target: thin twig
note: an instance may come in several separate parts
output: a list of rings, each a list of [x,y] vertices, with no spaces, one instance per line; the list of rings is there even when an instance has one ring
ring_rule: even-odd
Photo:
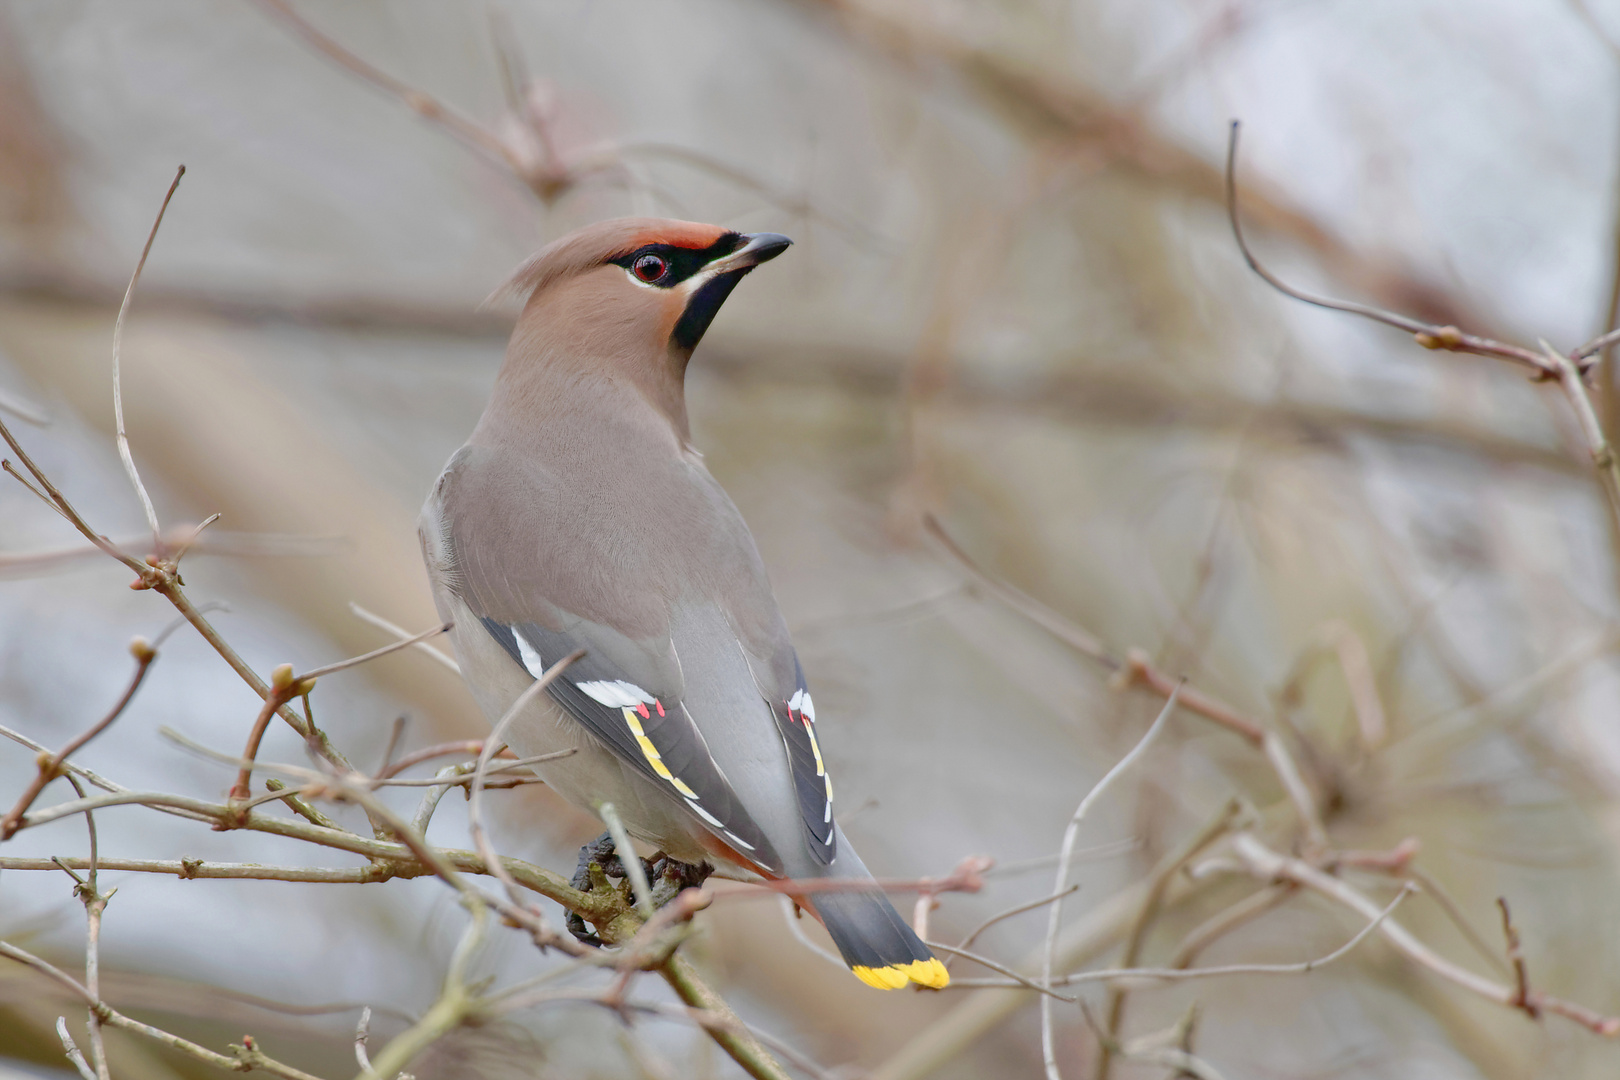
[[[277,795],[296,813],[311,823],[321,827],[341,831],[348,831],[313,805],[301,797],[297,791],[288,788],[278,779],[266,778],[266,786],[269,791]],[[260,800],[255,800],[243,805],[242,809],[249,809]]]
[[[1615,521],[1620,525],[1620,461],[1611,446],[1594,407],[1584,381],[1584,374],[1575,361],[1558,353],[1543,340],[1542,349],[1575,414],[1594,467],[1597,471]]]
[[[1011,610],[1027,619],[1079,653],[1093,660],[1115,675],[1118,690],[1136,684],[1145,685],[1162,697],[1167,697],[1184,681],[1173,678],[1153,666],[1146,653],[1132,648],[1122,657],[1110,652],[1095,635],[1013,587],[993,577],[976,564],[946,531],[936,517],[928,513],[923,520],[925,529],[979,586]],[[1191,687],[1182,687],[1180,691],[1181,706],[1188,711],[1196,713],[1238,735],[1257,748],[1262,745],[1266,732],[1263,726],[1221,702]]]
[[[106,905],[112,894],[100,894],[98,886],[99,841],[93,813],[86,812],[85,817],[89,843],[89,851],[86,878],[74,889],[85,907],[87,924],[86,935],[86,972],[85,987],[91,997],[100,999],[100,958],[99,947],[102,918]],[[98,1080],[110,1080],[109,1068],[99,1014],[93,1008],[88,1011],[87,1024],[90,1037],[91,1057]],[[84,797],[84,789],[78,778],[69,774],[67,778],[77,795]]]
[[[136,637],[131,642],[130,650],[136,661],[136,670],[126,689],[112,709],[100,720],[53,755],[39,761],[36,775],[15,804],[0,821],[0,840],[9,839],[18,829],[29,808],[52,779],[62,774],[63,766],[67,758],[109,727],[125,710],[142,684],[158,652],[144,638]]]
[[[1067,887],[1072,855],[1080,826],[1091,807],[1117,778],[1140,757],[1174,712],[1179,700],[1181,689],[1179,685],[1170,695],[1164,707],[1148,730],[1133,749],[1115,764],[1082,799],[1066,828],[1060,849],[1060,856],[1053,892],[1060,894],[1053,902],[1049,913],[1041,983],[1050,986],[1061,923],[1062,894]],[[1050,998],[1043,996],[1041,1002],[1041,1037],[1043,1060],[1048,1080],[1061,1080],[1061,1074],[1057,1065],[1051,1002]]]
[[[151,530],[154,547],[161,544],[161,532],[154,506],[140,477],[131,452],[126,430],[122,399],[121,378],[121,352],[123,329],[134,291],[140,278],[167,209],[186,171],[182,163],[166,193],[127,288],[115,324],[112,351],[113,396],[118,450],[130,482],[141,502]]]
[[[1561,1015],[1604,1037],[1620,1036],[1620,1017],[1605,1016],[1588,1008],[1538,991],[1529,991],[1521,1004],[1519,988],[1494,982],[1443,958],[1393,920],[1385,920],[1378,930],[1407,959],[1471,993],[1509,1007],[1522,1008],[1528,1003],[1543,1011]],[[1255,876],[1268,881],[1292,881],[1371,918],[1377,914],[1379,905],[1346,883],[1302,861],[1278,854],[1265,846],[1251,833],[1241,833],[1233,839],[1233,850]]]
[[[1343,945],[1322,956],[1300,962],[1284,964],[1234,964],[1198,968],[1174,967],[1156,968],[1115,968],[1073,973],[1055,978],[1052,982],[1053,987],[1140,980],[1172,982],[1211,978],[1257,975],[1277,975],[1294,976],[1308,973],[1333,963],[1352,952],[1381,927],[1407,897],[1418,890],[1415,885],[1409,884],[1397,892],[1395,898]],[[1023,985],[1041,989],[1010,972],[1018,982],[1006,982],[987,980],[961,980],[961,986],[968,987],[1005,986]]]
[[[1295,887],[1290,885],[1272,885],[1259,890],[1216,914],[1186,934],[1182,941],[1172,953],[1169,962],[1170,968],[1184,968],[1189,966],[1200,953],[1215,941],[1238,928],[1278,907],[1296,893]]]
[[[453,624],[446,622],[403,640],[398,641],[361,655],[308,671],[296,677],[294,681],[300,683],[313,682],[322,677],[360,665],[427,640],[452,629]]]
[[[439,100],[397,79],[366,61],[309,22],[286,0],[257,0],[259,5],[279,17],[296,34],[322,54],[374,86],[396,98],[421,117],[445,129],[467,145],[517,174],[518,165],[505,144],[495,134]]]
[[[18,482],[43,503],[60,516],[67,520],[67,516],[63,511],[49,496],[26,477],[16,470],[9,460],[0,460],[0,468]],[[24,558],[31,553],[21,553]]]
[[[0,418],[0,435],[16,455],[42,490],[47,501],[57,509],[86,539],[133,571],[144,580],[151,569],[138,559],[116,547],[105,537],[94,531],[72,505],[43,472],[22,447],[5,423]]]
[[[468,814],[469,828],[475,846],[507,891],[513,903],[519,903],[517,883],[506,874],[482,824],[481,797],[490,762],[497,750],[501,748],[506,730],[564,670],[583,656],[586,650],[580,649],[557,661],[517,697],[483,742],[468,792]]]
[[[357,1024],[354,1042],[355,1057],[363,1072],[368,1073],[374,1073],[367,1046],[369,1035],[369,1027],[372,1011],[369,1005],[363,1008]]]
[[[484,744],[484,740],[459,740],[459,741],[436,744],[407,754],[378,772],[377,779],[384,780],[393,777],[417,764],[439,757],[454,755],[472,755],[476,758],[481,752]],[[503,749],[496,757],[511,756],[510,749]]]
[[[988,918],[976,927],[958,943],[957,948],[965,949],[974,942],[978,936],[996,924],[1006,919],[1028,911],[1033,910],[1068,896],[1079,890],[1079,884],[1075,884],[1062,891],[1045,897],[1017,905]]]
[[[350,611],[363,621],[384,631],[399,639],[404,639],[410,636],[408,631],[352,601],[349,605]],[[441,651],[423,642],[413,646],[456,674],[460,676],[460,667],[456,661]]]
[[[640,859],[635,850],[629,833],[611,802],[602,802],[597,808],[597,812],[613,839],[620,863],[630,884],[637,907],[643,919],[651,918],[653,910],[650,886]]]
[[[296,679],[290,664],[282,664],[272,671],[270,691],[266,696],[251,728],[245,748],[240,757],[241,764],[236,782],[231,792],[232,800],[248,800],[251,796],[251,778],[258,750],[272,718],[289,702],[302,695],[306,696],[313,687],[313,681]],[[300,733],[305,735],[314,730],[312,725],[302,723]]]
[[[98,1080],[97,1075],[90,1067],[76,1043],[73,1039],[67,1025],[65,1017],[58,1016],[56,1030],[64,1048],[67,1057],[73,1065],[83,1080]]]
[[[1381,927],[1398,906],[1418,888],[1408,883],[1400,889],[1394,899],[1343,945],[1320,957],[1295,963],[1281,964],[1237,964],[1195,968],[1176,967],[1156,968],[1118,968],[1075,973],[1054,979],[1052,985],[1061,986],[1130,980],[1182,981],[1194,979],[1254,975],[1298,975],[1310,972],[1339,960],[1350,953]]]
[[[1229,831],[1242,812],[1242,803],[1235,797],[1228,800],[1217,813],[1156,866],[1148,879],[1140,904],[1134,912],[1125,938],[1121,967],[1135,967],[1142,953],[1149,929],[1160,913],[1172,883],[1195,858]],[[1115,987],[1110,990],[1107,1011],[1108,1030],[1116,1037],[1122,1026],[1127,997],[1125,987]],[[1100,1041],[1094,1080],[1102,1080],[1109,1073],[1111,1041]]]
[[[1513,971],[1515,982],[1515,994],[1511,1005],[1521,1009],[1533,1019],[1539,1019],[1542,1012],[1532,998],[1527,970],[1518,933],[1513,925],[1509,905],[1504,897],[1497,897],[1497,904],[1500,910],[1504,936],[1506,943],[1506,956]]]
[[[0,941],[0,955],[29,967],[55,982],[94,1010],[104,1024],[137,1034],[201,1061],[231,1071],[261,1069],[285,1080],[323,1080],[268,1057],[247,1037],[234,1055],[221,1054],[167,1032],[127,1017],[93,995],[71,976],[40,958],[8,942]]]
[[[418,787],[470,785],[473,781],[476,765],[475,761],[452,767],[454,771],[462,774],[447,777],[440,775],[430,778],[393,778],[371,781],[370,786],[374,788],[391,787]],[[545,754],[502,761],[486,771],[486,777],[504,777],[516,770],[537,764],[558,760],[573,756],[579,752],[577,748],[571,747]],[[504,784],[485,783],[485,789],[495,789],[527,783],[544,783],[538,777],[518,776]]]
[[[929,947],[943,951],[981,965],[1008,977],[1012,982],[1007,985],[1019,985],[1037,992],[1047,998],[1071,1004],[1077,999],[1058,994],[1049,988],[1045,979],[1037,981],[982,955],[962,948],[933,941],[925,941]]]
[[[1555,378],[1558,372],[1542,356],[1533,350],[1462,332],[1456,327],[1430,324],[1368,305],[1312,294],[1288,285],[1265,268],[1251,252],[1243,235],[1237,206],[1236,163],[1241,123],[1235,120],[1231,123],[1225,175],[1227,210],[1235,241],[1248,267],[1279,293],[1313,306],[1359,316],[1412,334],[1417,342],[1425,348],[1475,354],[1509,360],[1530,368],[1543,378]]]

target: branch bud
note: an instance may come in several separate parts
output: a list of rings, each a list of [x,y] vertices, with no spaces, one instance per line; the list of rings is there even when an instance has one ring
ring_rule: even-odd
[[[271,674],[271,686],[273,690],[280,692],[286,692],[292,687],[294,670],[291,664],[283,664],[276,667]]]
[[[137,635],[131,639],[129,650],[132,656],[139,662],[144,664],[152,662],[156,655],[156,650],[149,640],[143,636]]]
[[[1437,327],[1434,331],[1420,331],[1414,335],[1416,342],[1424,348],[1434,350],[1456,350],[1462,343],[1462,333],[1456,326],[1449,326]]]

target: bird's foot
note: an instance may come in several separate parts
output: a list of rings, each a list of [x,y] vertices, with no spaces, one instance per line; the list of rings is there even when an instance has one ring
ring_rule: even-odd
[[[695,864],[683,863],[661,853],[654,857],[651,879],[655,901],[660,907],[686,888],[700,888],[713,872],[713,868],[706,862]]]
[[[654,906],[662,907],[685,889],[701,886],[713,870],[706,862],[694,865],[681,862],[660,853],[650,860],[641,860],[652,890]],[[590,892],[614,879],[621,881],[626,877],[625,870],[610,833],[605,832],[598,839],[581,847],[576,870],[570,882],[573,887],[585,892]],[[583,917],[573,912],[567,912],[565,926],[575,938],[585,944],[600,947],[605,943],[586,923]]]

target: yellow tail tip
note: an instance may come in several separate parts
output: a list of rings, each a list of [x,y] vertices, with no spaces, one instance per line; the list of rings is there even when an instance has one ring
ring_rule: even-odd
[[[901,989],[911,982],[936,989],[942,989],[948,986],[950,980],[948,971],[938,959],[921,960],[878,968],[863,966],[854,966],[852,970],[856,977],[868,985],[880,989]]]

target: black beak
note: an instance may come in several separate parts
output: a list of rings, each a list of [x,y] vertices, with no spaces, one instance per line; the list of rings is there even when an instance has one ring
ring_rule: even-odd
[[[671,346],[689,354],[696,346],[735,285],[754,267],[775,257],[793,243],[789,238],[772,232],[741,235],[742,243],[733,252],[709,263],[702,272],[707,278],[690,297],[687,306],[672,335]]]
[[[743,234],[740,238],[743,242],[735,251],[709,264],[709,269],[716,274],[726,274],[750,269],[775,257],[793,243],[788,237],[773,233]]]

